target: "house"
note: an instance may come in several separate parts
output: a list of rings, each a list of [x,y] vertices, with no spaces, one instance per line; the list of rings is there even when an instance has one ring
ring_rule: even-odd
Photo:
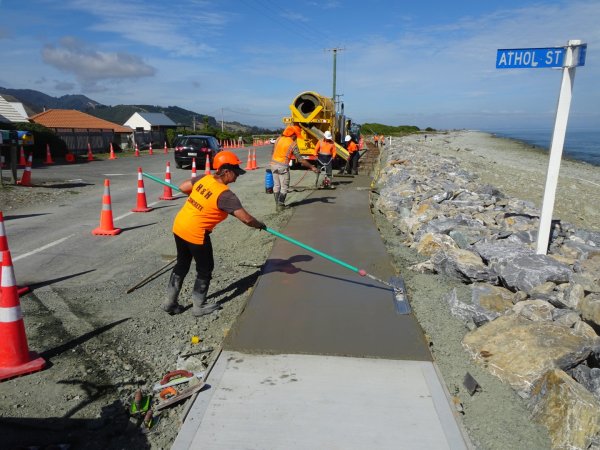
[[[169,118],[165,114],[161,113],[136,112],[123,124],[132,128],[135,130],[134,138],[140,149],[148,148],[150,143],[157,146],[161,146],[166,140],[166,130],[170,129],[174,129],[178,126]]]
[[[111,143],[118,147],[126,145],[133,132],[131,128],[107,121],[76,110],[51,109],[30,117],[30,121],[44,126],[54,131],[66,144],[68,150],[75,154],[87,154],[88,142],[94,152],[108,152]]]
[[[8,123],[29,122],[28,118],[24,108],[22,104],[18,102],[10,102],[6,100],[3,96],[0,96],[0,122]]]

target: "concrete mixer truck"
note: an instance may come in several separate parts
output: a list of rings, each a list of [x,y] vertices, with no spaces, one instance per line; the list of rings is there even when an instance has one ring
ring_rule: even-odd
[[[285,125],[298,124],[303,131],[302,136],[296,141],[303,158],[313,161],[317,159],[315,148],[318,141],[323,138],[323,133],[328,130],[332,133],[336,147],[337,157],[333,167],[344,165],[349,155],[347,151],[341,144],[347,134],[351,134],[357,143],[359,139],[360,128],[342,113],[336,113],[334,104],[331,98],[322,96],[318,93],[307,91],[296,96],[290,106],[291,116],[282,118]],[[298,162],[293,163],[299,166]]]

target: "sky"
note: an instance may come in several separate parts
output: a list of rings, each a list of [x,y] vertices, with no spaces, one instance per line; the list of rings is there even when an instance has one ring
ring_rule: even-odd
[[[275,0],[181,0],[173,3],[160,0],[0,0],[0,87],[37,90],[56,97],[68,94],[83,94],[104,105],[139,104],[180,107],[223,120],[270,128],[282,128],[282,117],[290,115],[289,106],[301,92],[310,91],[332,97],[335,59],[336,91],[347,115],[359,123],[375,122],[390,125],[415,125],[421,128],[501,130],[553,128],[562,75],[562,69],[495,69],[497,49],[562,47],[573,38],[588,44],[585,66],[576,68],[568,129],[600,129],[600,0],[409,1]]]

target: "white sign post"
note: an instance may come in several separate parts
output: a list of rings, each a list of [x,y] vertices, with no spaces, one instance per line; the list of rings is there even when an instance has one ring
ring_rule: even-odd
[[[580,40],[570,40],[566,47],[537,49],[512,49],[498,50],[496,68],[529,68],[562,67],[563,72],[550,150],[549,162],[541,213],[536,250],[537,254],[546,254],[548,248],[551,231],[552,216],[554,207],[556,190],[570,107],[576,67],[585,65],[587,44],[582,44]]]

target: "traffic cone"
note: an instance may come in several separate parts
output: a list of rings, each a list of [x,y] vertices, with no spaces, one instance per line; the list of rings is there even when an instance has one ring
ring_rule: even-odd
[[[9,250],[6,232],[4,225],[4,218],[1,210],[0,212],[0,252],[7,251]],[[17,286],[18,295],[20,296],[25,294],[29,292],[30,288],[27,286]],[[1,271],[0,273],[0,282],[1,280]],[[1,258],[0,261],[1,263]]]
[[[4,251],[9,250],[5,227],[4,224],[4,219],[2,211],[0,211],[0,252]]]
[[[90,143],[88,141],[87,147],[88,145],[87,160],[88,161],[94,161],[94,158]]]
[[[109,159],[112,160],[117,159],[116,155],[115,154],[112,142],[110,144],[110,154]]]
[[[115,235],[120,233],[122,229],[114,228],[113,221],[110,192],[110,183],[109,179],[105,179],[104,184],[104,191],[102,201],[102,208],[100,218],[100,226],[93,230],[91,234],[98,235]]]
[[[245,168],[245,170],[252,170],[252,165],[251,152],[251,148],[248,148],[248,151],[247,164]]]
[[[258,169],[256,157],[256,148],[252,148],[252,170],[254,170]]]
[[[191,178],[195,178],[197,173],[196,168],[196,159],[194,158],[192,158],[192,159]]]
[[[49,164],[47,165],[54,164],[54,163],[52,159],[49,143],[46,146],[46,159],[44,162],[44,164]]]
[[[27,165],[27,161],[25,155],[24,148],[22,145],[20,148],[20,156],[18,164],[20,166],[25,166]]]
[[[153,151],[152,144],[151,142],[149,145],[149,155],[153,155]]]
[[[210,175],[211,174],[210,161],[210,153],[207,153],[206,155],[205,170],[204,174],[206,175]]]
[[[167,143],[165,140],[164,147],[164,154],[168,154],[168,150]]]
[[[142,171],[141,167],[138,168],[137,195],[137,207],[131,210],[133,212],[149,212],[154,208],[148,208],[147,203],[144,186]]]
[[[135,157],[139,157],[140,156],[139,147],[138,149],[138,145],[136,142],[135,147],[135,151],[134,155]]]
[[[1,258],[0,295],[0,334],[0,342],[0,381],[42,370],[45,365],[45,360],[35,353],[29,351],[23,318],[19,300],[10,251],[6,250],[0,253]]]
[[[22,176],[21,180],[17,182],[18,184],[22,186],[31,187],[31,173],[32,159],[32,155],[29,155],[28,159],[27,164],[23,173]]]
[[[173,196],[172,190],[173,189],[169,186],[164,185],[163,195],[159,197],[159,200],[175,200],[176,197]],[[167,161],[166,166],[165,182],[171,184],[170,165],[169,161],[168,163]]]

